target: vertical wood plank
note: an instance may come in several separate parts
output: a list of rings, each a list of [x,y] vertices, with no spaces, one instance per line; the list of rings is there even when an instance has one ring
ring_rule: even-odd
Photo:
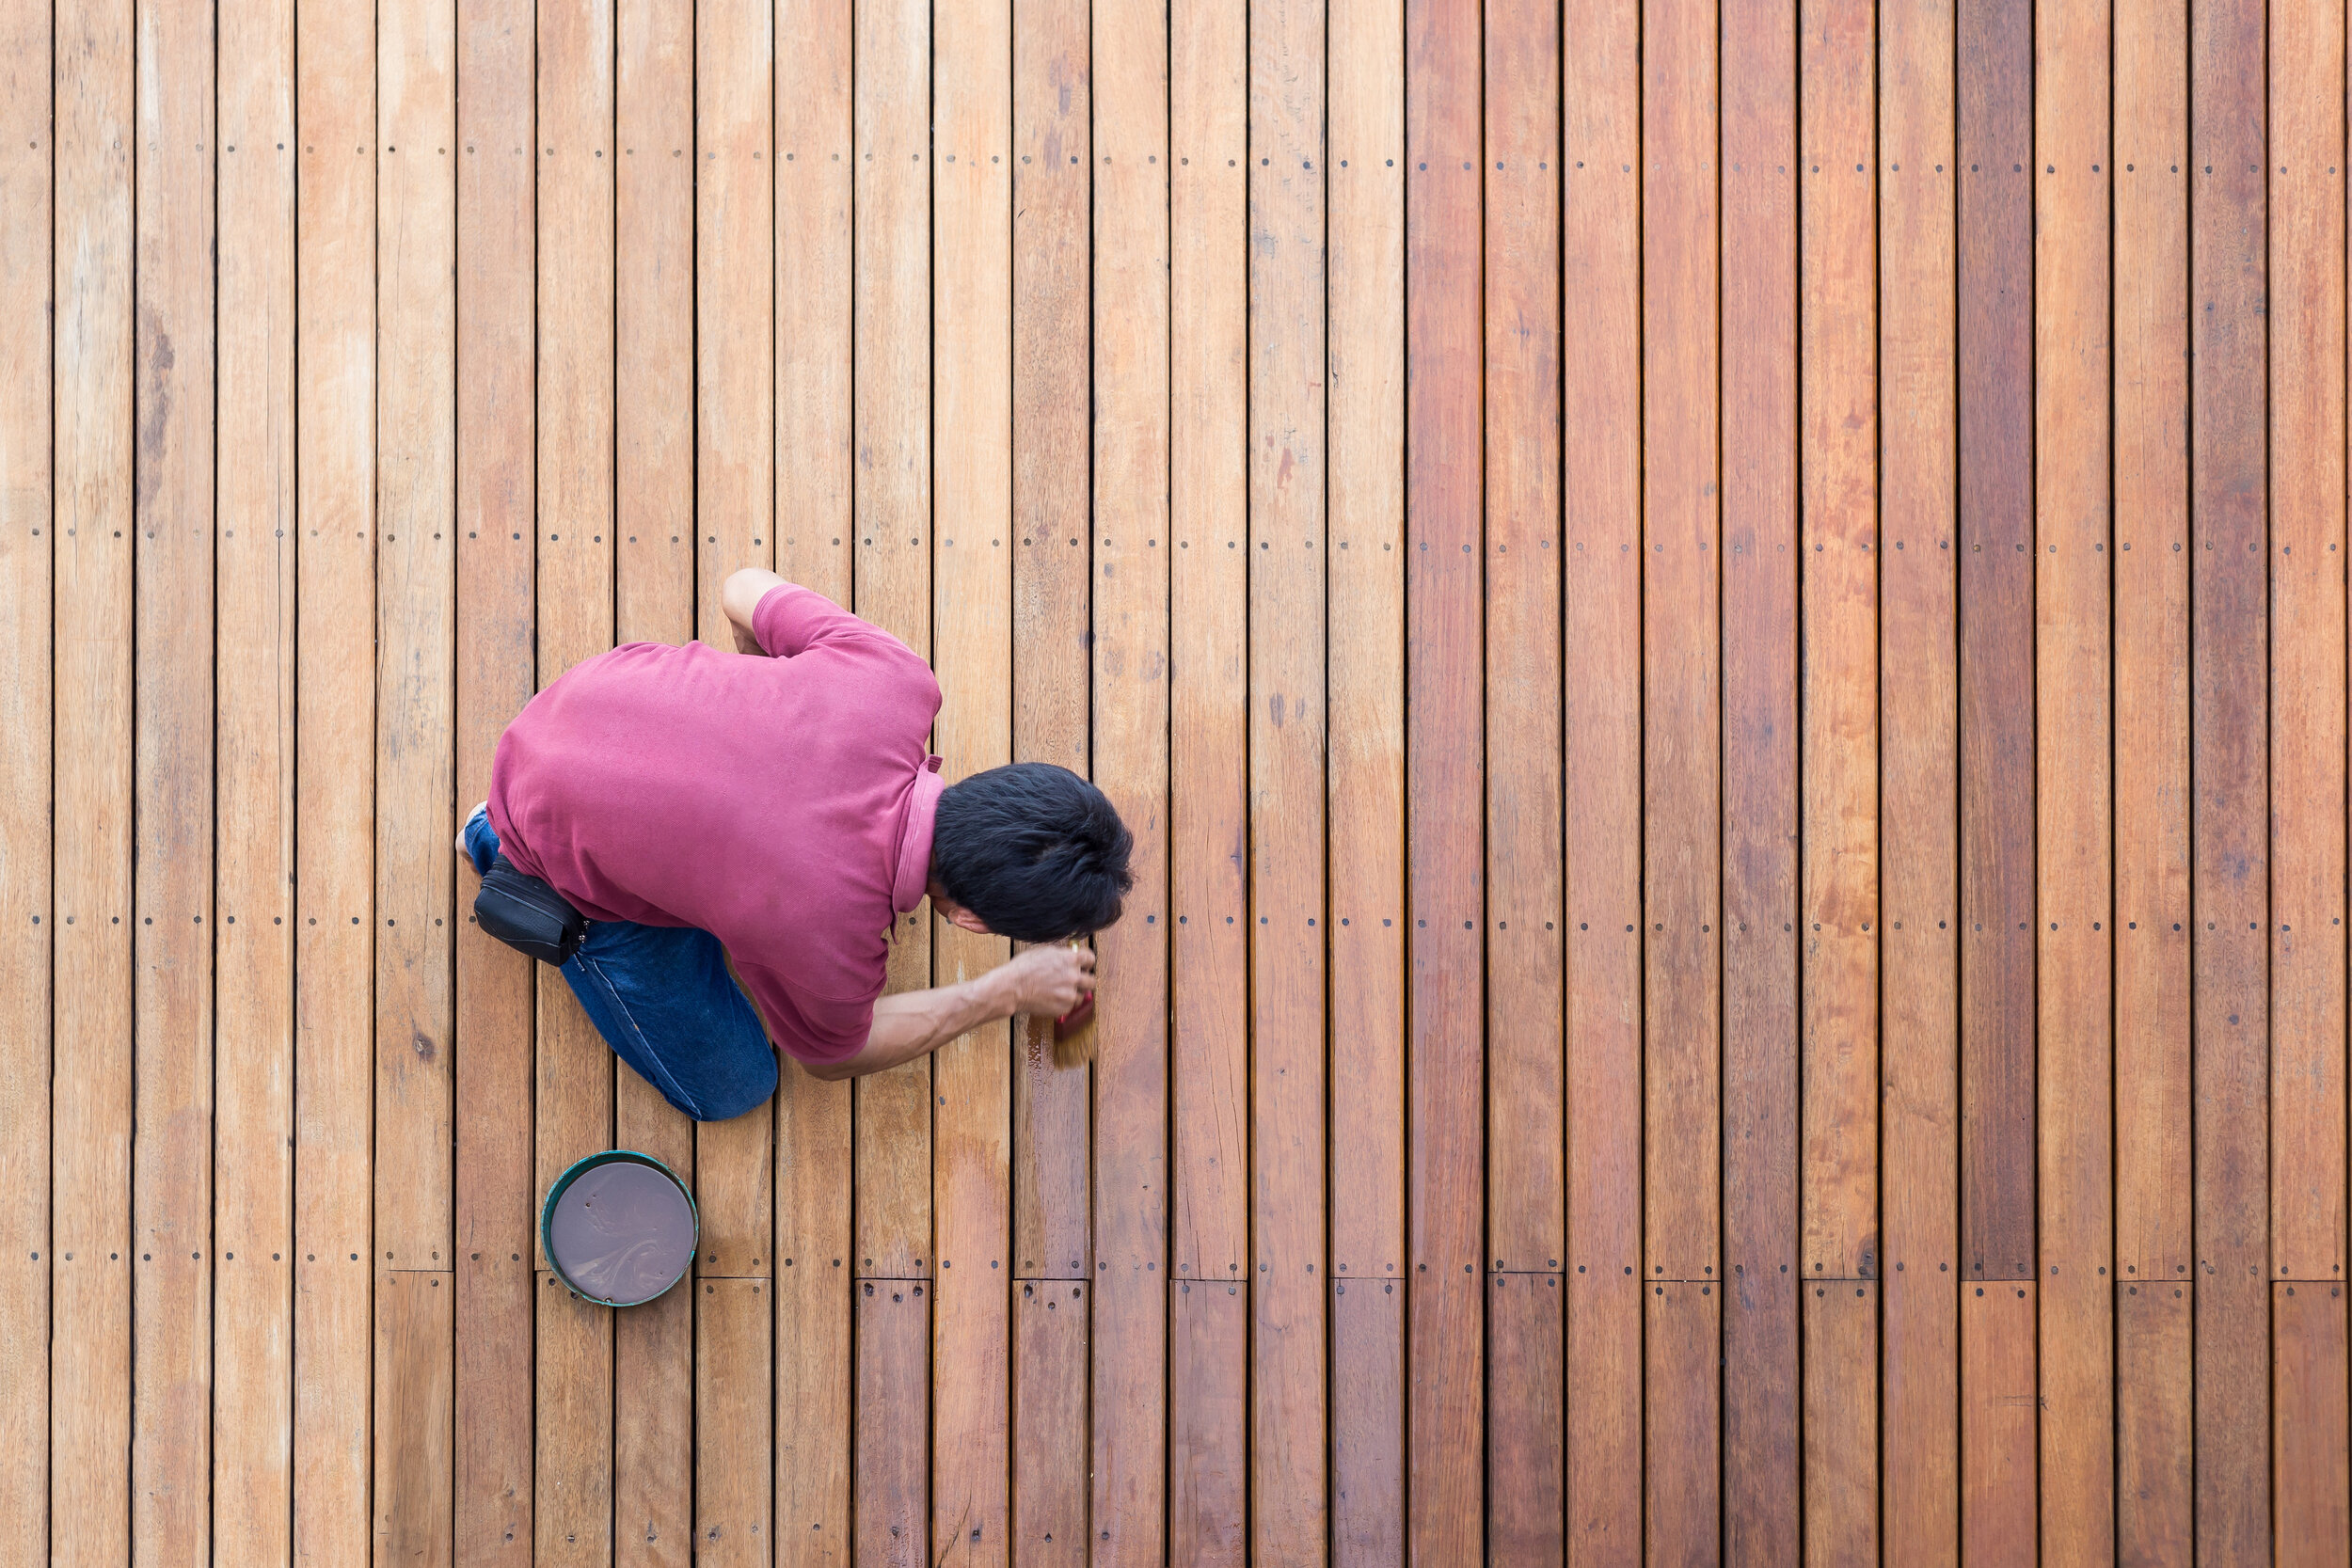
[[[199,8],[141,7],[135,167],[138,446],[135,456],[135,816],[133,1219],[133,1390],[131,1556],[135,1562],[200,1561],[208,1557],[213,1277],[212,1176],[214,837],[213,613],[215,467],[214,430],[215,90],[213,17]]]
[[[692,145],[692,15],[680,0],[623,0],[615,16],[615,629],[617,641],[683,643],[693,635],[695,587],[693,532],[693,171],[684,153]],[[614,1315],[614,1560],[628,1564],[685,1564],[693,1549],[694,1335],[697,1298],[691,1289],[674,1289],[650,1306]],[[615,1064],[615,1142],[659,1158],[692,1183],[693,1125],[644,1079]],[[764,1315],[769,1301],[756,1282],[728,1297],[735,1309]]]
[[[0,350],[15,371],[0,388],[0,967],[14,978],[0,1005],[0,1174],[28,1199],[0,1231],[0,1552],[28,1561],[49,1546],[51,1279],[51,1147],[53,983],[56,910],[53,871],[54,607],[53,379],[55,89],[52,8],[27,0],[0,10],[0,208],[12,215],[0,230]]]
[[[1582,1],[1565,10],[1564,277],[1565,281],[1564,649],[1566,831],[1568,1262],[1567,1513],[1572,1552],[1579,1563],[1633,1562],[1641,1552],[1642,1291],[1634,1271],[1642,1260],[1641,943],[1641,427],[1640,71],[1638,10]]]
[[[926,1490],[919,1453],[897,1438],[900,1421],[859,1422],[855,1461],[855,1561],[872,1568],[912,1568],[925,1561],[925,1515],[918,1510]],[[866,1279],[856,1284],[858,1409],[865,1414],[894,1403],[919,1405],[926,1400],[929,1369],[925,1361],[929,1312],[926,1284],[918,1280]],[[906,1472],[893,1477],[880,1473],[884,1465],[906,1466]],[[877,1433],[884,1440],[868,1447]]]
[[[1346,1197],[1332,1209],[1329,1230],[1334,1284],[1330,1309],[1332,1555],[1341,1565],[1400,1563],[1404,1555],[1404,1340],[1396,1276],[1404,1253],[1404,293],[1403,0],[1380,0],[1328,35],[1327,184],[1327,809],[1329,1009],[1330,1190]]]
[[[2034,644],[2038,1132],[2041,1549],[2049,1561],[2103,1558],[2114,1543],[2114,1439],[2111,1243],[2113,1231],[2112,1086],[2113,955],[2110,666],[2112,447],[2109,429],[2111,153],[2108,87],[2111,17],[2102,4],[2037,8],[2033,158],[2034,218]]]
[[[2197,1289],[2195,1378],[2197,1548],[2201,1560],[2262,1560],[2271,1552],[2268,1263],[2269,872],[2267,462],[2265,10],[2246,4],[2215,4],[2190,9],[2189,231],[2190,346],[2190,540],[2194,1211]]]
[[[133,715],[133,240],[134,65],[130,4],[60,5],[56,13],[55,301],[53,554],[55,734],[74,737],[54,752],[55,809],[75,831],[56,835],[53,998],[51,1306],[49,1433],[49,1555],[68,1564],[115,1559],[129,1523],[131,1271],[122,1259],[131,1243],[132,1033]]]
[[[2191,1301],[2191,1062],[2188,553],[2188,214],[2185,150],[2187,106],[2186,15],[2170,0],[2119,0],[2114,14],[2114,262],[2115,562],[2112,569],[2116,755],[2132,759],[2115,774],[2115,1271],[2117,1295],[2117,1554],[2125,1562],[2184,1560],[2192,1550]]]
[[[463,0],[458,30],[458,98],[456,455],[457,540],[456,800],[460,815],[485,799],[497,737],[536,688],[532,600],[535,549],[535,182],[532,9],[521,0]],[[457,930],[455,963],[456,1303],[455,1520],[457,1560],[469,1566],[529,1561],[533,1548],[533,1379],[517,1374],[533,1354],[534,1295],[533,963],[479,930],[469,916]],[[461,870],[460,897],[471,891]]]
[[[1479,103],[1483,33],[1465,0],[1408,0],[1406,9],[1407,441],[1407,900],[1409,958],[1407,1234],[1408,1259],[1408,1550],[1416,1562],[1480,1555],[1484,1537],[1483,1291],[1475,1271],[1484,1238],[1481,994],[1484,964],[1483,793],[1474,771],[1484,751],[1480,237],[1482,230]]]
[[[1013,154],[1011,433],[1012,476],[1012,756],[1089,771],[1089,442],[1088,261],[1092,100],[1087,12],[1070,0],[1041,0],[1012,11]],[[1014,1029],[1012,1255],[1020,1288],[1011,1304],[1011,1543],[1015,1563],[1073,1560],[1087,1549],[1088,1336],[1086,1281],[1092,1276],[1089,1072],[1054,1067],[1049,1020],[1025,1019]]]
[[[1643,56],[1643,761],[1645,1280],[1647,1284],[1645,1390],[1645,1542],[1650,1561],[1695,1563],[1719,1550],[1718,1346],[1712,1286],[1721,1248],[1719,1031],[1722,1023],[1720,812],[1721,684],[1718,341],[1717,16],[1702,6],[1645,5]]]
[[[311,7],[297,11],[298,251],[297,585],[296,1199],[294,1549],[298,1557],[354,1560],[368,1551],[370,1508],[372,1006],[375,562],[377,73],[373,15]]]
[[[898,637],[923,657],[930,657],[931,531],[928,307],[930,303],[929,7],[868,3],[855,7],[854,194],[853,578],[855,611]],[[855,1246],[861,1281],[887,1281],[894,1292],[931,1274],[931,1062],[924,1057],[855,1083]],[[930,1513],[926,1499],[929,1410],[920,1380],[916,1398],[862,1402],[857,1413],[860,1508],[913,1521],[918,1534]],[[930,923],[920,911],[898,916],[890,949],[889,990],[919,990],[930,984]],[[905,1354],[888,1339],[859,1346],[859,1356]],[[908,1495],[873,1496],[873,1487],[913,1486]],[[896,1375],[877,1370],[859,1373],[866,1385]],[[930,1304],[927,1294],[907,1298],[920,1310]]]
[[[774,10],[748,0],[695,7],[695,401],[696,632],[707,644],[733,646],[719,594],[726,576],[744,566],[767,566],[777,558],[776,393],[776,183]],[[773,1099],[733,1119],[696,1127],[695,1167],[703,1244],[696,1267],[695,1372],[694,1537],[699,1550],[728,1561],[766,1560],[771,1540],[773,1323],[767,1307],[776,1241],[776,1122]]]
[[[1134,884],[1120,923],[1096,937],[1099,974],[1094,1132],[1096,1280],[1091,1338],[1090,1561],[1156,1565],[1166,1556],[1167,1377],[1168,634],[1169,557],[1168,85],[1167,12],[1155,6],[1130,5],[1095,12],[1092,41],[1096,77],[1094,252],[1094,508],[1099,570],[1094,578],[1094,756],[1106,792],[1134,835]],[[1323,1238],[1319,1225],[1288,1260],[1320,1324]],[[1321,1113],[1321,1020],[1305,1060],[1319,1087],[1311,1103]]]
[[[851,597],[852,417],[850,264],[852,15],[844,0],[779,5],[778,26],[795,44],[774,55],[773,222],[775,340],[775,564],[781,574],[846,604]],[[852,1085],[819,1081],[785,1065],[774,1103],[774,1497],[772,1516],[778,1564],[838,1563],[852,1548]]]
[[[1724,1544],[1731,1561],[1793,1563],[1800,1538],[1798,1207],[1797,672],[1797,403],[1796,7],[1791,0],[1726,0],[1722,8],[1722,337],[1724,720],[1724,1261],[1730,1266],[1724,1307]]]
[[[212,1395],[214,1560],[224,1564],[281,1563],[289,1558],[292,1475],[294,966],[294,20],[292,5],[268,1],[221,8],[218,39],[217,314],[246,328],[220,337],[216,356],[215,735],[220,756],[238,760],[218,773],[215,813],[214,1094],[215,1101],[213,1232],[223,1258],[215,1280]]]
[[[1319,1564],[1327,1547],[1327,1356],[1323,1262],[1326,1256],[1325,931],[1326,525],[1325,20],[1321,6],[1273,0],[1250,10],[1248,417],[1249,697],[1250,1057],[1251,1554],[1260,1560]]]
[[[1248,502],[1247,402],[1248,181],[1239,163],[1248,150],[1248,8],[1232,0],[1189,0],[1171,10],[1170,372],[1170,884],[1173,913],[1171,1076],[1173,1179],[1172,1269],[1178,1287],[1170,1356],[1170,1546],[1209,1563],[1240,1562],[1242,1507],[1216,1513],[1246,1475],[1246,1374],[1228,1383],[1226,1370],[1246,1361],[1248,1316],[1236,1295],[1231,1311],[1203,1292],[1219,1280],[1239,1291],[1248,1242],[1250,1148],[1248,1130],[1248,945],[1246,929],[1248,564],[1241,553]]]
[[[614,481],[613,56],[610,8],[596,0],[566,0],[539,8],[537,46],[537,485],[538,679],[542,689],[577,663],[610,649],[613,641]],[[613,1548],[613,1325],[611,1312],[578,1299],[549,1272],[539,1294],[536,1421],[536,1560],[563,1563],[609,1563]],[[613,1055],[556,970],[534,965],[538,1002],[535,1199],[576,1160],[612,1143]]]
[[[2028,1563],[2037,1560],[2036,1393],[2033,1281],[1994,1280],[1965,1286],[1962,1310],[1963,1528],[1971,1560]]]
[[[952,0],[933,8],[933,274],[931,405],[936,517],[942,525],[933,558],[933,649],[944,698],[933,740],[950,780],[1011,761],[1011,152],[1010,0]],[[933,1234],[940,1263],[934,1290],[930,1541],[935,1562],[1001,1564],[1009,1555],[1009,1451],[1011,1027],[999,1020],[941,1049],[932,1064]],[[934,979],[943,984],[964,981],[1006,960],[1008,943],[934,920]]]
[[[374,1526],[379,1550],[412,1561],[447,1562],[453,1547],[453,1212],[452,1045],[454,1004],[450,918],[454,912],[455,395],[455,8],[444,0],[406,0],[378,9],[376,321],[378,356],[375,747],[374,1231],[377,1253]]]
[[[2347,1474],[2347,1452],[2352,1452],[2344,1369],[2347,1325],[2342,1283],[2307,1281],[2272,1284],[2276,1395],[2273,1408],[2277,1482],[2275,1507],[2278,1536],[2275,1561],[2285,1564],[2342,1562],[2352,1550],[2352,1474]]]
[[[2325,1283],[2344,1277],[2344,769],[2345,763],[2344,459],[2344,25],[2341,7],[2332,3],[2278,9],[2270,15],[2267,318],[2270,403],[2270,756],[2271,1238],[2270,1277]],[[2309,1310],[2308,1292],[2275,1309],[2280,1330]],[[2331,1339],[2314,1333],[2304,1351],[2323,1355]],[[2284,1356],[2275,1366],[2281,1399],[2288,1396]],[[2311,1370],[2344,1385],[2343,1368]],[[2297,1428],[2281,1417],[2274,1425],[2281,1438]]]
[[[1487,1190],[1511,1196],[1489,1207],[1484,1229],[1489,1269],[1556,1276],[1565,1242],[1563,877],[1561,569],[1560,26],[1556,7],[1509,4],[1489,11],[1484,40],[1487,89],[1483,119],[1485,208],[1485,611],[1486,882]],[[1510,1292],[1499,1277],[1486,1294],[1493,1331],[1487,1398],[1490,1495],[1518,1499],[1508,1514],[1498,1509],[1492,1550],[1508,1557],[1559,1555],[1563,1527],[1559,1425],[1565,1395],[1561,1288]]]
[[[1883,443],[1881,678],[1884,950],[1882,1132],[1883,1198],[1883,1528],[1887,1553],[1906,1562],[1955,1564],[1959,1556],[1958,1258],[1957,610],[1953,546],[1956,499],[1954,30],[1948,0],[1921,0],[1881,9],[1880,284]]]
[[[1802,138],[1804,505],[1800,532],[1803,629],[1803,1008],[1804,1278],[1829,1291],[1811,1304],[1805,1361],[1804,1524],[1809,1554],[1876,1550],[1878,1528],[1875,1433],[1845,1413],[1871,1411],[1876,1402],[1876,1317],[1858,1307],[1876,1293],[1848,1295],[1878,1275],[1879,921],[1877,365],[1872,258],[1875,208],[1872,18],[1869,7],[1819,0],[1801,8]]]

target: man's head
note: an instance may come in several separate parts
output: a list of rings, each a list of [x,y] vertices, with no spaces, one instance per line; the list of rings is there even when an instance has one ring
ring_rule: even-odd
[[[933,836],[931,894],[942,913],[967,928],[989,931],[1031,942],[1052,942],[1102,929],[1117,920],[1133,878],[1128,865],[1133,837],[1101,790],[1065,768],[1025,762],[998,768],[965,778],[944,791],[938,804]]]

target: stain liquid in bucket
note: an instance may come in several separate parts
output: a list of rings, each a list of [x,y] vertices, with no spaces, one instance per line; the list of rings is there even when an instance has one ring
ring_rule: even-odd
[[[549,1244],[562,1273],[585,1294],[606,1301],[629,1304],[649,1299],[672,1284],[690,1264],[695,1242],[694,1222],[685,1195],[667,1174],[649,1165],[617,1160],[581,1172],[559,1196],[549,1225]]]

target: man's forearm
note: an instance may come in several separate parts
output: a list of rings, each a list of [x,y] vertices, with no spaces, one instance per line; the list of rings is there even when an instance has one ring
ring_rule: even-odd
[[[853,1078],[883,1070],[929,1053],[980,1024],[1010,1016],[1015,1010],[1004,970],[1000,968],[967,982],[885,996],[877,1001],[866,1044],[855,1055],[836,1063],[807,1067],[813,1076],[830,1080]]]

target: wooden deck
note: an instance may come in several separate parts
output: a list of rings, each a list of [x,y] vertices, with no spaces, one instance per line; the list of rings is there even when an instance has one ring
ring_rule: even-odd
[[[0,1563],[2342,1563],[2352,1547],[2346,1298],[2345,13],[2344,0],[0,0]],[[818,586],[930,654],[950,773],[1031,757],[1089,770],[1136,829],[1140,884],[1104,953],[1100,1062],[1060,1073],[1006,1024],[854,1088],[789,1072],[771,1108],[696,1130],[610,1056],[560,982],[473,932],[449,843],[506,721],[539,685],[615,641],[724,637],[717,586],[750,562]],[[650,1308],[580,1304],[540,1265],[534,1198],[574,1157],[618,1143],[691,1172],[706,1229],[693,1279]],[[1004,944],[914,918],[897,950],[906,986],[993,965]]]

